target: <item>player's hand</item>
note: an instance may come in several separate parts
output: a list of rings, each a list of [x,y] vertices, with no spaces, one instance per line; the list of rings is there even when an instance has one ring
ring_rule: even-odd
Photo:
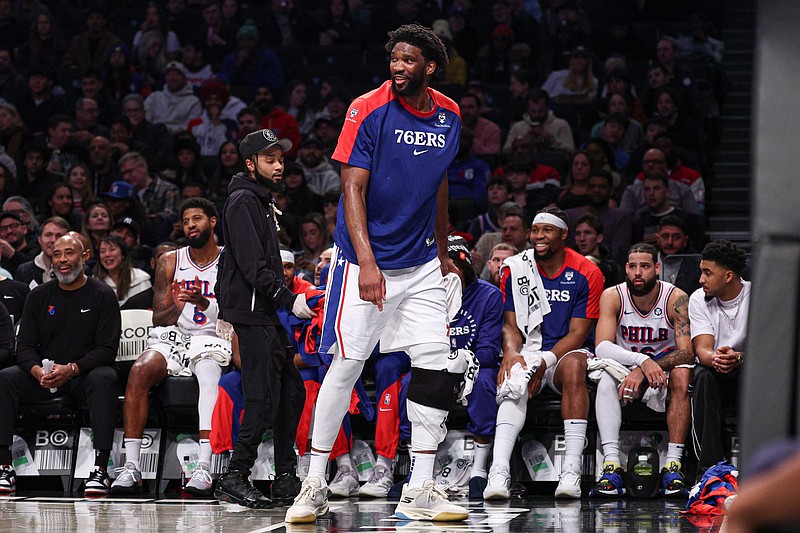
[[[15,249],[4,239],[0,239],[0,256],[7,258],[11,257],[15,254]]]
[[[639,396],[639,389],[644,379],[644,375],[639,367],[637,367],[628,374],[622,381],[619,390],[618,398],[626,404],[629,404]]]
[[[440,258],[440,267],[442,272],[442,276],[444,277],[451,272],[457,274],[459,273],[459,269],[456,266],[454,262],[449,256],[445,256],[445,258]]]
[[[741,364],[742,358],[741,352],[737,352],[728,346],[723,346],[716,350],[712,360],[713,369],[720,373],[726,374],[729,373]]]
[[[181,296],[183,289],[183,284],[177,280],[173,280],[171,287],[171,296],[173,305],[180,310],[182,310],[186,304],[186,300],[182,299]]]
[[[656,362],[651,359],[647,359],[640,367],[641,371],[647,379],[651,388],[658,389],[664,389],[667,385],[668,377]]]
[[[546,364],[542,363],[537,369],[535,373],[531,377],[528,383],[528,397],[529,399],[536,395],[539,392],[546,368]]]
[[[196,275],[194,282],[187,288],[181,287],[180,293],[178,297],[182,301],[197,306],[202,311],[207,310],[209,303],[208,299],[204,297],[202,289],[203,284]]]
[[[359,297],[363,300],[377,305],[379,311],[383,311],[383,302],[386,297],[386,288],[385,279],[379,268],[375,264],[361,266],[358,279],[359,289]]]
[[[518,362],[523,368],[527,370],[527,366],[522,355],[517,352],[508,352],[510,353],[505,353],[501,359],[501,365],[498,372],[497,379],[497,387],[501,386],[504,381],[510,374],[511,368]]]

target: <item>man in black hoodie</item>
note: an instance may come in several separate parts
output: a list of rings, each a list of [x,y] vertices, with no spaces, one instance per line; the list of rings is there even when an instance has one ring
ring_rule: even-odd
[[[271,424],[275,445],[276,478],[272,486],[273,500],[290,501],[299,491],[299,480],[294,476],[295,458],[293,447],[301,407],[304,402],[304,387],[299,373],[293,364],[293,355],[287,348],[288,340],[278,318],[277,308],[284,307],[300,318],[311,318],[314,314],[306,303],[304,295],[295,295],[285,286],[277,234],[276,211],[271,193],[282,186],[283,154],[293,146],[290,140],[277,138],[273,131],[265,129],[248,134],[242,141],[239,148],[247,170],[233,176],[228,187],[229,196],[223,209],[225,249],[220,259],[216,291],[219,307],[219,318],[231,323],[239,339],[244,400],[244,415],[230,465],[220,480],[214,494],[217,499],[257,509],[272,506],[272,501],[253,486],[248,477],[264,432]]]

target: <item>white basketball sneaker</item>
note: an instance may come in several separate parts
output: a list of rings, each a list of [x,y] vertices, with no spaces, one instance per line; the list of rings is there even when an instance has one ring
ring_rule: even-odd
[[[331,496],[346,498],[358,494],[359,486],[358,477],[355,471],[351,468],[347,466],[343,466],[339,468],[335,477],[328,487],[330,492]]]
[[[581,481],[580,473],[574,471],[571,463],[565,466],[559,478],[559,483],[554,494],[555,498],[564,498],[579,499],[581,496],[581,489],[580,485]]]
[[[425,481],[422,488],[410,488],[407,483],[403,488],[403,492],[395,512],[395,517],[406,520],[447,521],[465,521],[469,515],[468,511],[464,508],[449,502],[447,494],[436,485],[434,480],[430,479]]]
[[[492,466],[489,471],[487,485],[483,493],[484,500],[508,500],[510,497],[510,488],[511,480],[509,470],[502,466]]]
[[[364,497],[383,498],[387,496],[389,491],[394,484],[392,472],[383,465],[379,464],[374,467],[372,475],[367,483],[362,486],[358,492],[359,496]]]
[[[292,505],[287,511],[285,519],[285,523],[294,524],[311,523],[315,522],[317,518],[328,512],[328,487],[321,479],[314,477],[307,477],[303,483],[300,492]]]

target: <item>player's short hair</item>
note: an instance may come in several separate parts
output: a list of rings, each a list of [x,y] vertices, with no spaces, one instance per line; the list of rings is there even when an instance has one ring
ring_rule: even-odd
[[[730,241],[726,240],[715,240],[707,244],[702,251],[702,260],[707,261],[713,261],[725,268],[734,272],[737,276],[741,277],[746,267],[746,255],[745,251],[738,247]]]
[[[652,244],[646,243],[641,242],[633,245],[629,250],[626,258],[629,259],[631,254],[636,253],[642,253],[650,255],[654,264],[658,262],[658,250]]]
[[[48,224],[53,224],[61,228],[67,232],[71,230],[69,223],[63,218],[59,216],[52,216],[42,222],[41,227],[42,228]]]
[[[519,251],[516,247],[510,244],[502,242],[494,246],[491,250],[489,257],[493,256],[496,251],[503,250],[512,252],[515,256]]]
[[[486,186],[487,190],[492,186],[497,185],[505,187],[508,192],[512,192],[512,186],[509,179],[505,176],[497,174],[493,174],[488,178]]]
[[[561,219],[569,227],[569,220],[567,216],[564,211],[557,207],[545,207],[536,213],[546,213],[551,214]]]
[[[687,234],[687,229],[685,221],[680,217],[676,215],[667,215],[660,219],[657,225],[657,231],[659,231],[664,227],[668,226],[673,227],[680,229],[684,234]]]
[[[192,198],[188,198],[181,203],[180,210],[180,219],[182,220],[186,210],[193,208],[200,208],[208,218],[214,217],[218,217],[215,205],[208,199],[201,197],[194,197]]]
[[[603,234],[603,224],[597,216],[590,213],[587,213],[578,218],[575,225],[576,230],[578,226],[585,223],[595,230],[598,235]]]
[[[400,26],[400,27],[392,31],[388,32],[389,39],[385,46],[385,50],[391,54],[393,49],[397,43],[402,42],[412,45],[420,49],[424,58],[429,61],[433,61],[437,64],[435,74],[442,73],[449,61],[448,53],[444,44],[439,37],[435,35],[431,29],[415,23]]]

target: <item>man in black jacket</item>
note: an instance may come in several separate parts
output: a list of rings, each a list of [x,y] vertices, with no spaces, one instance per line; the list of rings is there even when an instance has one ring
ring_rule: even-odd
[[[248,171],[233,176],[228,187],[229,196],[223,209],[225,249],[221,257],[215,293],[219,296],[219,318],[231,323],[239,339],[244,400],[244,415],[230,465],[218,484],[215,495],[218,499],[253,508],[267,508],[273,502],[254,488],[248,477],[264,432],[271,424],[275,443],[276,480],[272,484],[272,499],[285,501],[294,497],[299,489],[299,480],[294,476],[295,456],[293,449],[297,425],[304,400],[304,387],[299,373],[293,364],[293,355],[287,348],[288,340],[276,313],[278,308],[285,307],[300,318],[310,318],[314,315],[306,303],[304,295],[295,295],[285,286],[277,234],[278,228],[272,192],[282,188],[283,155],[293,144],[287,139],[279,139],[269,128],[249,133],[238,147]]]
[[[16,474],[12,465],[11,447],[19,400],[35,401],[66,394],[77,400],[88,402],[95,454],[95,467],[85,484],[85,494],[90,495],[104,495],[110,490],[107,468],[112,447],[118,395],[117,374],[113,366],[121,333],[121,316],[114,291],[103,283],[86,276],[84,268],[90,252],[75,233],[59,237],[55,244],[52,258],[57,279],[36,287],[27,299],[23,310],[17,342],[17,365],[0,371],[0,493],[10,493],[16,489]]]

